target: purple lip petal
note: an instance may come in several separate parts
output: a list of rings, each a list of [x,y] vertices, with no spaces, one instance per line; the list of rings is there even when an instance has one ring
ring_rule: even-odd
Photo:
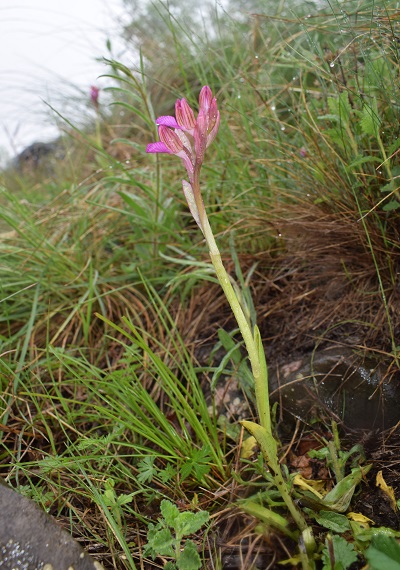
[[[165,153],[172,154],[172,153],[164,143],[159,141],[160,142],[151,143],[147,145],[146,149],[146,153]]]
[[[176,129],[182,129],[182,128],[177,122],[174,116],[162,116],[156,119],[156,123],[158,126],[161,125],[168,127],[170,127]]]

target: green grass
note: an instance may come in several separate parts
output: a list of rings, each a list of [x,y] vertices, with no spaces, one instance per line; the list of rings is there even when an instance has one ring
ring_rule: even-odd
[[[227,11],[210,9],[202,24],[194,9],[183,13],[158,1],[122,31],[138,65],[131,69],[108,57],[114,104],[102,111],[101,122],[82,131],[68,125],[70,154],[55,173],[3,173],[0,191],[0,372],[1,474],[9,484],[38,502],[87,545],[94,545],[107,569],[160,568],[161,561],[142,558],[149,523],[158,521],[161,500],[169,499],[182,510],[209,511],[210,523],[192,536],[208,568],[223,568],[223,554],[217,540],[239,544],[250,521],[241,513],[233,525],[232,512],[238,500],[260,490],[251,514],[259,513],[260,525],[249,529],[251,545],[256,545],[267,528],[286,528],[271,511],[287,516],[258,459],[240,457],[244,433],[218,402],[216,390],[221,383],[237,382],[248,400],[247,417],[253,415],[252,386],[228,310],[217,287],[201,235],[188,212],[181,191],[182,167],[173,157],[145,155],[146,144],[157,139],[154,117],[173,113],[174,99],[185,96],[194,107],[201,85],[208,84],[217,96],[222,124],[203,171],[204,199],[219,245],[248,302],[252,292],[258,319],[266,320],[264,339],[271,339],[269,301],[261,303],[260,296],[276,295],[290,323],[299,292],[291,300],[280,297],[282,273],[301,280],[314,262],[310,252],[297,252],[290,220],[307,220],[300,231],[324,219],[345,229],[331,245],[319,228],[322,251],[338,252],[341,276],[357,297],[353,305],[336,312],[320,328],[307,331],[317,343],[346,322],[364,322],[361,346],[386,356],[393,367],[398,361],[396,293],[399,253],[399,178],[398,15],[395,2],[331,2],[329,7],[291,7],[264,0],[244,14],[233,1]],[[265,293],[265,275],[271,270],[277,284]],[[290,324],[279,341],[290,349]],[[363,267],[349,262],[353,257],[367,259]],[[286,548],[293,549],[290,530]]]

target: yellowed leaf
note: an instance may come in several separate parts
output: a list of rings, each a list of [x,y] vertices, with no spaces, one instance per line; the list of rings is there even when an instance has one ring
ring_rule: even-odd
[[[352,520],[359,523],[367,528],[369,528],[369,523],[375,524],[374,523],[374,521],[362,514],[361,513],[349,512],[346,516],[351,520]]]
[[[249,436],[242,442],[241,453],[241,458],[246,459],[250,458],[253,454],[255,452],[256,448],[258,445],[256,438],[253,436]]]
[[[296,567],[301,563],[301,559],[300,555],[296,555],[288,559],[280,561],[279,562],[280,565],[289,565],[289,563],[292,567]]]
[[[316,496],[322,500],[324,495],[319,491],[323,491],[325,488],[325,482],[321,480],[307,480],[303,478],[300,474],[296,474],[292,482],[299,487],[304,490],[310,491]]]
[[[387,496],[390,500],[391,505],[392,509],[396,512],[398,510],[397,503],[394,492],[393,487],[389,486],[388,486],[383,477],[381,469],[377,474],[376,479],[376,486],[378,486]]]

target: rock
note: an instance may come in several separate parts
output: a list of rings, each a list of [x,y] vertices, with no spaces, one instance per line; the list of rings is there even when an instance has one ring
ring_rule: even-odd
[[[350,349],[338,347],[314,353],[300,359],[279,367],[270,374],[270,383],[271,399],[280,401],[283,407],[296,417],[308,421],[312,418],[321,418],[329,416],[351,429],[370,430],[387,429],[396,425],[400,420],[400,384],[398,376],[389,382],[384,378],[385,368],[373,358],[359,355]]]
[[[15,157],[14,162],[15,167],[19,172],[24,173],[33,172],[40,168],[43,168],[47,171],[51,171],[57,161],[62,160],[65,155],[65,151],[59,140],[47,143],[41,142],[35,142],[28,146]]]
[[[103,570],[102,565],[92,559],[72,537],[63,529],[56,524],[50,516],[45,513],[31,500],[19,494],[7,486],[0,483],[0,570]]]

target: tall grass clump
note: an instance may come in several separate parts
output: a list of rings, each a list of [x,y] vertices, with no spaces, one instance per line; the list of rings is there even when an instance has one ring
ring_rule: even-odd
[[[400,198],[399,194],[398,15],[395,2],[340,2],[322,3],[250,2],[245,9],[233,0],[225,7],[203,4],[201,14],[194,4],[124,2],[133,19],[122,31],[130,60],[116,61],[111,50],[104,62],[111,105],[96,108],[96,124],[78,128],[65,122],[72,148],[58,176],[26,172],[2,174],[0,199],[1,257],[0,376],[1,472],[8,484],[40,503],[102,560],[106,568],[278,568],[282,562],[304,568],[360,567],[382,551],[368,521],[345,516],[353,506],[353,494],[370,475],[359,448],[343,451],[335,425],[317,435],[328,465],[330,482],[316,490],[297,473],[290,453],[308,429],[296,431],[286,449],[279,439],[275,410],[270,411],[264,357],[272,365],[332,343],[379,354],[391,371],[397,367],[399,320],[397,306]],[[188,178],[182,191],[180,162],[165,156],[145,154],[146,145],[159,139],[156,118],[173,114],[175,101],[184,97],[189,107],[197,109],[199,92],[207,84],[217,98],[220,115],[218,136],[208,150],[201,181]],[[230,404],[226,403],[233,386],[238,388]],[[228,300],[219,291],[218,275]]]

